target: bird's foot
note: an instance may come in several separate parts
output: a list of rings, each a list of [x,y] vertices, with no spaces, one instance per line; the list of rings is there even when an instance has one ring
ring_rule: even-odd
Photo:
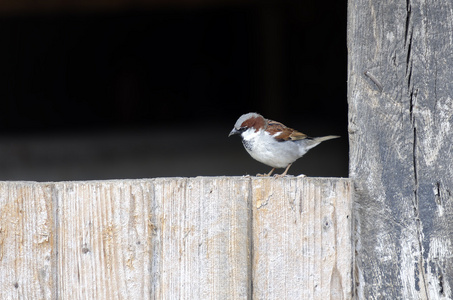
[[[285,170],[282,174],[275,174],[274,177],[277,178],[281,178],[286,176],[289,169],[292,164],[289,164]]]
[[[274,168],[267,174],[258,174],[255,176],[260,177],[267,177],[271,176],[272,172],[276,169]]]
[[[286,174],[274,174],[274,176],[272,177],[277,178],[282,178],[286,176]]]
[[[290,177],[294,177],[294,175],[286,174],[274,174],[273,177],[276,178]]]

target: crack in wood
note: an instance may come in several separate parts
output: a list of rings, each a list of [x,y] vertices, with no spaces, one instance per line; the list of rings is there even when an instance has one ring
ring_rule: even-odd
[[[435,195],[435,200],[436,204],[440,206],[441,204],[442,206],[441,190],[440,186],[440,182],[438,181],[436,182]]]
[[[423,246],[422,227],[420,218],[419,205],[419,199],[418,190],[419,188],[417,164],[417,133],[416,128],[414,123],[413,134],[413,161],[414,183],[414,191],[413,206],[417,236],[419,256],[418,262],[416,264],[416,270],[415,277],[416,285],[418,285],[420,291],[420,281],[422,282],[423,288],[424,293],[427,299],[429,299],[428,295],[425,270],[426,268],[424,267],[426,263],[423,256]]]
[[[416,270],[415,277],[416,283],[421,281],[423,286],[423,291],[425,295],[425,299],[429,299],[428,293],[428,289],[425,268],[426,262],[423,256],[423,231],[420,217],[419,204],[419,199],[418,190],[419,188],[417,164],[417,156],[416,152],[417,142],[417,134],[416,129],[414,126],[413,145],[413,159],[414,181],[414,191],[413,206],[417,238],[418,244],[419,258],[417,263],[418,267]]]
[[[407,0],[406,5],[407,15],[406,13],[405,35],[406,63],[406,83],[409,99],[409,111],[410,121],[413,127],[412,148],[412,164],[414,180],[414,184],[413,201],[412,201],[418,246],[418,261],[416,264],[415,276],[416,284],[420,289],[422,286],[425,299],[429,299],[427,282],[425,270],[425,266],[426,262],[423,256],[423,230],[420,217],[419,204],[419,184],[418,180],[417,137],[417,124],[415,115],[417,92],[414,90],[412,77],[413,65],[412,55],[413,31],[413,26],[412,22],[413,17],[412,12],[411,0]]]
[[[405,32],[405,45],[406,45],[409,32],[409,27],[411,19],[411,5],[410,0],[406,0],[406,10],[407,14],[406,15]],[[411,37],[412,39],[412,36]]]
[[[247,277],[249,292],[249,294],[252,298],[254,293],[253,270],[253,263],[255,259],[254,242],[253,231],[254,233],[253,218],[254,220],[253,205],[253,181],[249,176],[248,181],[248,197],[247,201],[248,217],[247,226],[248,234],[247,232],[248,249],[250,257],[249,263],[247,267]]]

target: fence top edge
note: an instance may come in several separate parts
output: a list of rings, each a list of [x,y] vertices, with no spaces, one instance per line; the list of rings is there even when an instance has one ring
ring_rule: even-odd
[[[350,178],[336,177],[307,177],[287,176],[282,178],[250,176],[247,175],[243,176],[208,176],[186,177],[162,177],[150,178],[128,179],[106,179],[84,180],[56,181],[45,181],[41,182],[37,181],[29,181],[25,180],[13,181],[4,180],[0,181],[0,185],[8,184],[9,185],[44,185],[67,184],[80,184],[115,183],[132,184],[136,183],[157,182],[183,181],[224,180],[250,180],[257,181],[278,180],[283,181],[287,180],[294,181],[294,180],[301,181],[327,181],[350,182],[354,181]]]

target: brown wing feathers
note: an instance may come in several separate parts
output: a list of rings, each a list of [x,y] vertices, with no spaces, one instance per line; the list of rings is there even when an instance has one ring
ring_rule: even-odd
[[[293,129],[287,127],[281,123],[272,120],[268,120],[268,122],[266,130],[278,140],[282,141],[295,140],[299,140],[303,139],[308,138],[308,136],[300,132]]]

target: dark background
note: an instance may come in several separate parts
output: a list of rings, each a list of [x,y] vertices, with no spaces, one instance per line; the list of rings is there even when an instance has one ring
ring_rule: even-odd
[[[0,50],[0,180],[64,180],[154,177],[158,176],[239,175],[268,172],[270,168],[255,161],[247,155],[238,137],[226,138],[240,114],[254,111],[312,136],[341,135],[341,139],[325,142],[307,154],[291,167],[289,174],[315,176],[347,176],[348,162],[346,81],[346,1],[223,1],[219,2],[201,1],[120,1],[65,2],[48,0],[36,4],[23,0],[0,3],[0,35],[3,41]]]

